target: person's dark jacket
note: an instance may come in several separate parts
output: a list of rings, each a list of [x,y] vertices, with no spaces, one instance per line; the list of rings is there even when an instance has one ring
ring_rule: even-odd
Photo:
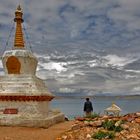
[[[92,103],[90,101],[86,101],[84,105],[84,112],[89,112],[93,111]]]

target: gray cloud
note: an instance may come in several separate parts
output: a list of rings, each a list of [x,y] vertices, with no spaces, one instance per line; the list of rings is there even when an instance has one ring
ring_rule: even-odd
[[[140,69],[139,63],[140,47],[140,42],[139,38],[140,34],[140,23],[139,14],[140,0],[108,0],[104,1],[92,0],[51,0],[23,0],[6,0],[0,0],[1,3],[0,8],[0,35],[1,41],[0,46],[1,54],[3,53],[7,39],[13,23],[14,13],[16,6],[20,3],[23,8],[25,21],[24,26],[26,29],[25,35],[27,49],[29,49],[31,44],[33,52],[35,53],[39,60],[37,75],[45,80],[50,90],[57,92],[85,92],[96,93],[101,92],[122,93],[126,92],[130,94],[140,91],[139,85]],[[13,31],[9,40],[9,45],[5,48],[7,49],[11,48],[13,44],[13,39],[14,33]],[[1,64],[0,68],[2,68]]]

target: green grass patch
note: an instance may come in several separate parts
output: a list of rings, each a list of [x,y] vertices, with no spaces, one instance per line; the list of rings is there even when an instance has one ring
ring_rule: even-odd
[[[99,131],[91,136],[93,137],[91,138],[102,140],[103,138],[107,138],[113,140],[115,137],[115,133],[113,132],[109,132]]]
[[[102,123],[102,127],[103,127],[108,130],[111,131],[119,132],[123,130],[123,127],[122,129],[121,124],[124,122],[120,121],[108,120],[106,120],[106,121]]]
[[[90,118],[93,119],[99,117],[100,117],[100,113],[97,113],[93,112],[95,113],[90,114],[92,115],[86,116],[86,118]]]

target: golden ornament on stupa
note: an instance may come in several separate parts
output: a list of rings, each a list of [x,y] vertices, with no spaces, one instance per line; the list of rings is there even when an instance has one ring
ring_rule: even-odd
[[[15,36],[14,47],[17,48],[24,48],[24,40],[22,30],[22,24],[24,21],[22,18],[23,13],[21,8],[20,5],[19,5],[16,10],[15,12],[15,16],[14,20],[16,23],[16,29]]]

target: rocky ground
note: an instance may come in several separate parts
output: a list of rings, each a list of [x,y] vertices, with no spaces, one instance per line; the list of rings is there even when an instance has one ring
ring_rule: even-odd
[[[58,140],[140,140],[140,112],[136,112],[138,113],[133,113],[122,116],[117,117],[113,116],[102,116],[94,115],[87,118],[79,117],[77,117],[74,123],[71,127],[71,129],[63,133],[61,133],[63,134],[55,139]]]

